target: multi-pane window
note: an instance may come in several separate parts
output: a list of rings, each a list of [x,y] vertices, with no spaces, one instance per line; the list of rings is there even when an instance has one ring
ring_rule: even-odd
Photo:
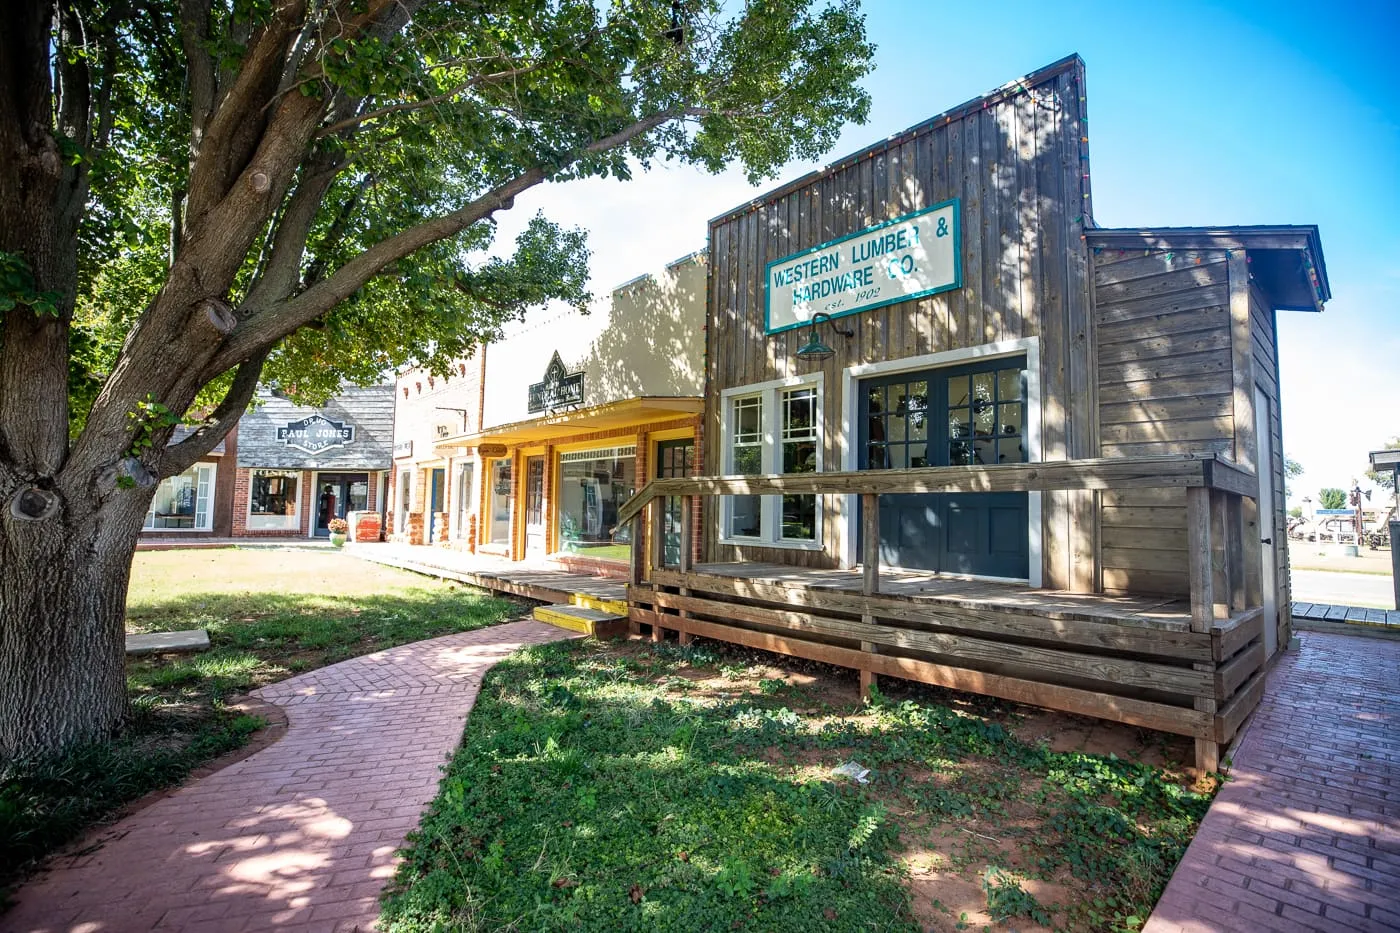
[[[732,399],[731,406],[730,460],[727,472],[742,475],[755,475],[763,473],[763,396],[755,395]],[[760,496],[735,496],[730,499],[728,534],[733,537],[760,537],[762,533],[762,501]]]
[[[952,465],[984,465],[1026,462],[1021,367],[1016,367],[949,377],[947,383],[949,436],[948,462]]]
[[[817,395],[814,387],[803,387],[782,392],[781,473],[808,473],[817,471],[817,430],[816,415]],[[782,495],[782,539],[812,541],[816,539],[816,495]]]
[[[774,385],[726,400],[726,473],[748,475],[775,473],[791,474],[815,472],[821,469],[820,407],[821,393],[818,384],[806,383],[795,385]],[[819,541],[820,509],[818,496],[809,494],[788,494],[769,496],[744,495],[727,497],[724,513],[725,537],[756,540],[769,544],[791,544],[807,546]]]
[[[928,382],[920,378],[867,387],[868,425],[868,462],[871,469],[893,469],[928,467],[927,448],[930,416]]]

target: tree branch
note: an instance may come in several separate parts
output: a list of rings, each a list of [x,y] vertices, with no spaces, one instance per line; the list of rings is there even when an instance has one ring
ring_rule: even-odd
[[[518,78],[538,70],[547,63],[542,61],[528,66],[474,77],[443,93],[415,101],[407,101],[359,114],[336,122],[319,131],[316,138],[323,138],[372,120],[395,113],[422,109],[449,101],[473,87],[494,82]]]
[[[231,385],[223,400],[196,430],[184,439],[163,449],[156,467],[156,474],[161,478],[177,475],[188,469],[205,456],[225,437],[246,411],[255,393],[267,354],[264,353],[239,365]]]
[[[216,67],[207,48],[211,7],[209,0],[181,0],[179,11],[179,31],[181,44],[187,61],[187,82],[191,123],[190,155],[192,160],[198,157],[207,123],[214,110],[216,90]]]
[[[243,304],[254,307],[286,298],[294,291],[300,280],[301,265],[308,237],[324,199],[343,165],[329,155],[313,158],[308,164],[296,188],[288,199],[272,233],[272,243],[267,262],[251,286]]]
[[[587,145],[549,169],[534,167],[499,185],[455,211],[431,219],[385,239],[345,263],[336,272],[297,295],[263,309],[253,308],[205,370],[215,375],[258,352],[267,352],[274,344],[345,300],[387,266],[430,244],[452,236],[500,210],[510,209],[516,196],[548,179],[550,175],[583,157],[619,148],[673,119],[704,112],[694,108],[661,111]]]

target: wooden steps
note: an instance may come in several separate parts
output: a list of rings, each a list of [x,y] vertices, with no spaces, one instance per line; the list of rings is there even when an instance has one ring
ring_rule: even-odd
[[[533,611],[533,616],[537,621],[600,638],[618,637],[626,634],[628,621],[626,608],[619,614],[586,606],[563,604],[537,606]]]

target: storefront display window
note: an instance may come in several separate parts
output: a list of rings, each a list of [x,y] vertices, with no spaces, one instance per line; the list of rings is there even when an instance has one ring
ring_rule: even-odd
[[[247,526],[250,530],[294,530],[299,528],[299,505],[300,473],[295,471],[265,470],[252,470],[249,486],[249,512]]]
[[[490,491],[490,513],[489,544],[510,545],[510,509],[512,494],[512,461],[508,459],[499,459],[491,462],[489,473],[491,484]]]
[[[624,561],[630,558],[630,536],[628,527],[618,525],[616,518],[618,510],[636,491],[636,448],[627,446],[564,453],[560,455],[559,474],[559,521],[561,549],[566,552],[606,559]]]
[[[214,464],[198,464],[181,474],[161,481],[142,529],[150,531],[209,531],[212,527],[212,502],[215,468]]]

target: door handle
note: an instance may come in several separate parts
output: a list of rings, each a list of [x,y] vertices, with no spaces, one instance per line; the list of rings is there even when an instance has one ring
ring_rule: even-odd
[[[1272,537],[1268,538],[1261,538],[1261,544],[1272,545]]]

